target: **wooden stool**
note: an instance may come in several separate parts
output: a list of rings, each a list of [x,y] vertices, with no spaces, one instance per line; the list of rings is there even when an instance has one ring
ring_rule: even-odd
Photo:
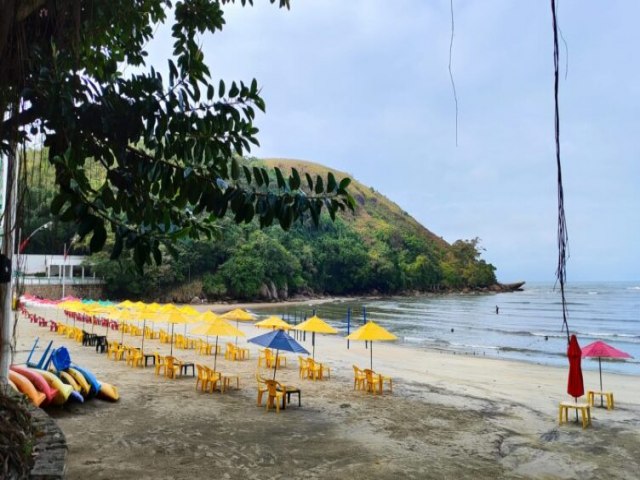
[[[607,405],[606,409],[610,410],[614,408],[614,400],[612,392],[592,391],[591,390],[587,392],[587,397],[589,405],[594,406],[595,400],[595,395],[600,396],[602,403],[602,397],[606,398]]]
[[[590,425],[591,425],[590,405],[585,403],[575,403],[566,401],[568,402],[561,402],[559,408],[559,424],[568,423],[569,411],[570,409],[574,409],[582,414],[582,423],[583,429]]]

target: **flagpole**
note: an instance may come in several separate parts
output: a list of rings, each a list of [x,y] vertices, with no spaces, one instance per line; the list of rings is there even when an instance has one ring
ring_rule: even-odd
[[[65,276],[67,251],[67,247],[65,242],[64,245],[64,252],[63,256],[62,273],[62,294],[61,298],[65,298]]]

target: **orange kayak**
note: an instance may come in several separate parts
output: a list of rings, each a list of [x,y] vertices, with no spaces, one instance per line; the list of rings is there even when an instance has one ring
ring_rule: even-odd
[[[38,391],[30,381],[28,378],[12,370],[9,370],[9,378],[23,394],[27,395],[35,406],[38,407],[45,401],[46,397],[44,393]]]

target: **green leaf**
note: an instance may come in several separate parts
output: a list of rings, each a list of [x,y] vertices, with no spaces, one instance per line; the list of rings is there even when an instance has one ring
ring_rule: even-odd
[[[324,185],[322,177],[321,178],[318,174],[316,181],[315,192],[317,194],[322,194],[324,191]]]
[[[298,171],[294,168],[292,168],[292,174],[289,178],[289,185],[291,189],[291,190],[295,190],[299,189],[300,185],[300,177]]]
[[[95,226],[93,235],[90,242],[90,251],[93,253],[101,251],[105,243],[107,237],[107,233],[102,220],[98,220],[98,222]]]
[[[251,184],[252,179],[250,170],[247,166],[243,165],[242,167],[245,175],[246,180],[248,184]]]
[[[274,171],[275,170],[278,188],[282,189],[286,188],[286,184],[283,176],[279,168],[275,167]]]
[[[219,92],[218,94],[220,98],[223,98],[225,93],[225,84],[223,80],[220,80],[219,85]]]
[[[236,82],[232,82],[232,85],[229,91],[229,96],[230,98],[234,98],[238,96],[239,92],[238,85],[237,87]]]
[[[231,178],[235,181],[237,181],[239,177],[240,173],[239,165],[236,159],[234,157],[231,162]]]
[[[256,181],[259,187],[261,187],[263,184],[264,183],[260,169],[254,166],[253,169],[253,174]]]
[[[314,186],[312,178],[308,173],[305,173],[306,178],[308,185],[309,190],[312,191],[313,191]]]
[[[347,177],[341,180],[339,185],[339,189],[343,190],[347,188],[350,184],[351,183],[351,179]]]
[[[327,188],[327,192],[333,192],[336,188],[337,184],[334,176],[332,172],[328,172]]]

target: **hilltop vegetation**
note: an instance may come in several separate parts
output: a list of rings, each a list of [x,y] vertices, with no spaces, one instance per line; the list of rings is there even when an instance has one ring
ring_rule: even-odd
[[[297,222],[285,233],[279,226],[260,229],[256,222],[237,224],[228,216],[219,221],[219,234],[214,241],[196,241],[186,238],[176,245],[175,256],[166,256],[162,265],[147,267],[144,275],[139,275],[131,257],[125,254],[119,260],[110,260],[106,253],[94,254],[90,260],[98,275],[105,278],[110,296],[185,301],[198,297],[211,301],[223,299],[281,299],[299,295],[399,294],[408,292],[487,287],[496,283],[495,268],[480,258],[478,240],[459,240],[451,245],[421,225],[391,201],[371,188],[353,180],[348,188],[356,202],[355,213],[343,212],[332,221],[326,211],[321,217],[317,229],[311,221]],[[278,159],[243,159],[246,166],[277,167],[284,172],[296,167],[302,178],[308,172],[314,179],[318,175],[326,178],[328,169],[315,163]],[[29,224],[35,226],[45,221],[47,188],[40,179],[37,186],[33,180]],[[68,242],[68,230],[57,226],[34,239],[29,251],[33,253],[50,249],[52,243]],[[73,252],[83,252],[83,245],[76,245]],[[341,177],[349,176],[341,172],[335,173]]]

